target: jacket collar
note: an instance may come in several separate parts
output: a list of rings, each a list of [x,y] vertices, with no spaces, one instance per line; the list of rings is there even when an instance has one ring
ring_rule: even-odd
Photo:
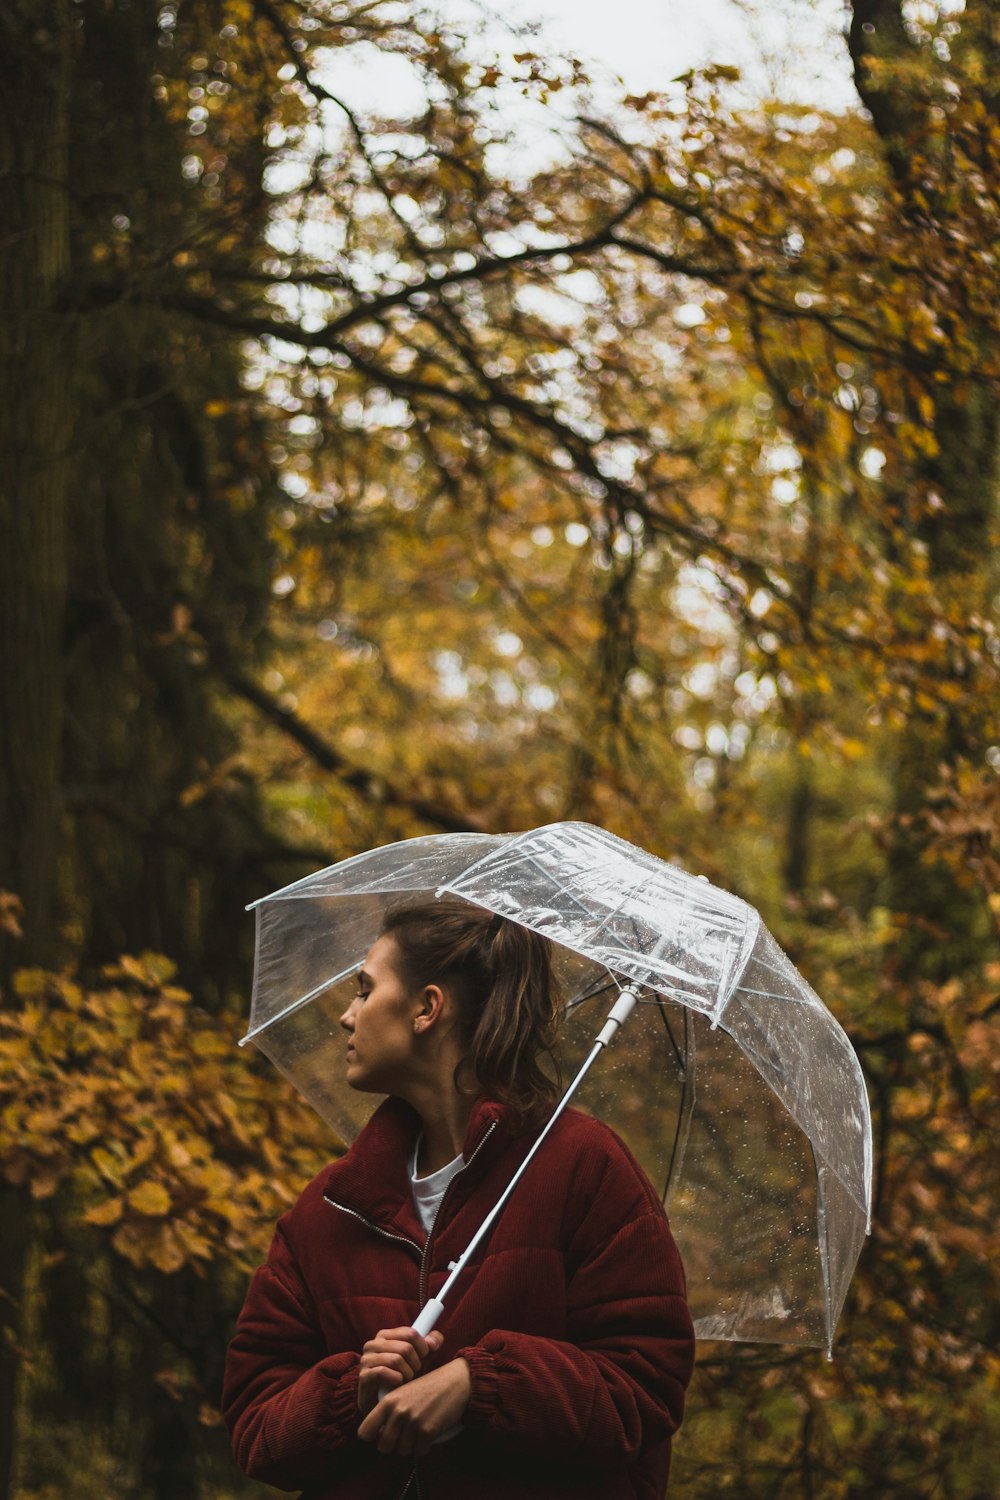
[[[380,1105],[345,1156],[332,1166],[324,1195],[375,1223],[411,1238],[424,1238],[412,1202],[409,1167],[413,1146],[422,1125],[419,1116],[410,1105],[392,1096]],[[500,1152],[520,1135],[508,1109],[497,1101],[481,1096],[473,1107],[463,1148],[467,1172],[477,1179]]]

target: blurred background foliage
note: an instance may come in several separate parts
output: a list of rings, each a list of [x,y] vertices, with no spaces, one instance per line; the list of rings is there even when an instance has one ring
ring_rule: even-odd
[[[998,943],[997,517],[1000,157],[1000,24],[993,6],[855,0],[844,9],[857,106],[840,114],[778,98],[748,103],[731,68],[694,73],[647,94],[598,99],[579,60],[523,51],[496,58],[437,16],[388,0],[8,0],[0,17],[0,321],[0,780],[3,1006],[0,1016],[0,1496],[185,1500],[264,1493],[236,1474],[216,1413],[225,1340],[272,1223],[337,1144],[267,1068],[236,1051],[253,959],[248,899],[370,845],[433,830],[521,828],[568,816],[597,821],[759,903],[767,921],[853,1037],[868,1077],[876,1127],[877,1211],[832,1365],[815,1352],[704,1345],[673,1470],[677,1496],[992,1497],[1000,1429],[997,1203]],[[427,101],[418,113],[353,112],[330,83],[332,66],[372,67],[376,53],[413,72]],[[525,106],[549,123],[527,159],[511,147]]]

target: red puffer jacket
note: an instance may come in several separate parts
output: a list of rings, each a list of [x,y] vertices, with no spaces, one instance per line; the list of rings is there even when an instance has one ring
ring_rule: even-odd
[[[410,1325],[427,1295],[435,1293],[530,1147],[531,1137],[514,1134],[502,1106],[480,1099],[474,1110],[464,1152],[467,1165],[451,1183],[426,1241],[412,1203],[407,1166],[419,1121],[409,1106],[391,1099],[380,1107],[347,1155],[321,1172],[278,1224],[266,1263],[255,1273],[228,1354],[222,1407],[238,1463],[248,1475],[284,1489],[303,1489],[310,1500],[401,1500],[403,1494],[434,1500],[661,1500],[668,1478],[671,1435],[680,1423],[695,1350],[682,1267],[661,1203],[627,1149],[609,1128],[571,1109],[561,1117],[453,1291],[439,1326],[445,1341],[427,1369],[460,1356],[469,1362],[472,1392],[461,1433],[417,1462],[384,1456],[358,1438],[357,1384],[361,1346],[381,1328]]]

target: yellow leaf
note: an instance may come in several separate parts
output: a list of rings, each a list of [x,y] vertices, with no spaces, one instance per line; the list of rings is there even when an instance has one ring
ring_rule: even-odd
[[[37,968],[19,970],[14,974],[13,985],[15,994],[20,998],[25,999],[43,994],[46,988],[49,976],[43,969]]]
[[[115,1249],[137,1267],[143,1265],[146,1259],[146,1245],[145,1232],[140,1230],[134,1224],[124,1223],[118,1227],[112,1239],[112,1243]]]
[[[128,1196],[129,1205],[138,1212],[151,1217],[159,1217],[169,1212],[171,1205],[170,1195],[162,1183],[147,1180],[131,1191]]]
[[[105,1178],[116,1184],[120,1181],[122,1169],[120,1160],[113,1155],[105,1147],[101,1146],[94,1149],[91,1155],[94,1164]]]
[[[54,1193],[59,1184],[61,1174],[58,1168],[50,1165],[31,1177],[30,1187],[32,1196],[36,1200],[49,1197]]]
[[[83,1216],[86,1223],[99,1226],[108,1226],[120,1220],[123,1209],[122,1199],[118,1198],[110,1198],[87,1211]]]
[[[180,1245],[169,1225],[162,1225],[158,1235],[148,1247],[148,1258],[155,1267],[166,1274],[172,1274],[183,1266],[187,1258],[184,1248]]]
[[[188,1167],[191,1163],[192,1159],[191,1155],[179,1141],[172,1140],[167,1144],[166,1153],[168,1160],[173,1167],[180,1169]]]

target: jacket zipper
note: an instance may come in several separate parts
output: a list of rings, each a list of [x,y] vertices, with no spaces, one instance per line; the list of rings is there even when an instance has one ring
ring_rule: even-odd
[[[448,1184],[423,1249],[421,1256],[419,1286],[419,1301],[421,1308],[427,1300],[427,1281],[429,1257],[433,1239],[441,1220],[443,1210],[454,1185],[460,1180],[462,1173],[470,1167],[496,1128],[497,1123],[494,1119],[482,1137],[462,1169]]]
[[[421,1308],[427,1300],[427,1281],[431,1246],[446,1203],[453,1186],[458,1182],[463,1173],[459,1172],[448,1185],[440,1203],[421,1255],[418,1290],[418,1300]],[[423,1492],[417,1464],[415,1463],[399,1500],[404,1500],[410,1489],[411,1485],[415,1485],[416,1500],[422,1500]],[[470,1166],[496,1128],[497,1122],[493,1121],[471,1154],[462,1171],[467,1170]]]
[[[385,1238],[402,1243],[414,1250],[419,1257],[421,1254],[421,1248],[417,1242],[406,1236],[392,1233],[359,1213],[355,1210],[335,1201],[324,1194],[324,1199],[329,1205],[354,1218],[374,1232]]]

